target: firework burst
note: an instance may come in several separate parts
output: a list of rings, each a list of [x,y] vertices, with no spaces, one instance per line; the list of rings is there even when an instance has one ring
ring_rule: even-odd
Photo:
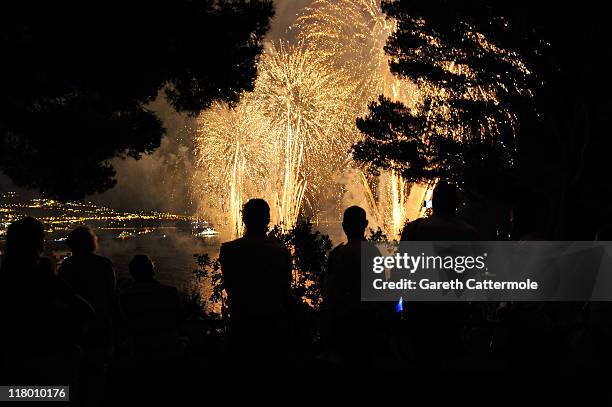
[[[361,136],[355,126],[355,118],[366,114],[368,104],[382,94],[395,100],[399,100],[410,107],[417,107],[419,91],[411,82],[398,80],[390,71],[387,56],[383,50],[389,36],[395,28],[395,21],[386,18],[381,9],[379,0],[315,0],[298,18],[292,29],[297,32],[297,36],[331,66],[349,80],[352,85],[352,98],[345,108],[350,119],[343,128],[354,144]],[[358,184],[364,187],[363,194],[370,196],[368,210],[375,220],[377,226],[381,227],[389,236],[395,236],[406,220],[409,212],[406,206],[410,187],[398,173],[391,172],[382,175],[380,179]]]
[[[307,196],[313,201],[325,199],[326,187],[334,173],[347,165],[351,141],[341,129],[346,120],[346,104],[351,94],[347,81],[323,63],[316,53],[309,52],[300,44],[293,46],[282,42],[268,44],[258,65],[258,78],[253,92],[245,96],[235,110],[219,104],[199,116],[196,144],[197,163],[199,168],[196,181],[203,195],[200,200],[202,213],[211,212],[219,215],[208,215],[217,224],[237,235],[241,233],[240,208],[246,199],[256,196],[263,197],[275,203],[273,221],[281,224],[283,228],[292,228],[300,214]],[[230,221],[225,219],[230,213]]]
[[[234,237],[242,232],[240,209],[246,197],[261,196],[266,190],[265,180],[269,177],[268,157],[272,155],[271,147],[266,138],[268,123],[261,114],[256,100],[247,94],[236,108],[231,108],[225,105],[217,104],[201,114],[197,120],[197,125],[195,149],[197,170],[193,182],[193,189],[199,203],[199,213],[212,221],[216,227]]]
[[[198,118],[197,151],[199,169],[194,184],[202,191],[200,200],[201,212],[236,235],[241,233],[240,207],[250,197],[263,197],[276,204],[271,219],[289,229],[307,208],[314,215],[324,201],[334,200],[340,202],[347,189],[338,185],[338,174],[345,173],[355,177],[348,183],[357,187],[376,223],[391,237],[395,237],[407,218],[421,216],[423,199],[431,194],[432,185],[418,185],[407,183],[397,171],[390,171],[378,177],[366,177],[351,168],[350,147],[362,137],[355,125],[355,118],[365,115],[369,103],[382,95],[403,103],[410,109],[425,111],[431,118],[431,129],[458,138],[466,137],[462,127],[452,127],[456,122],[450,100],[454,97],[446,87],[426,82],[412,83],[406,80],[400,80],[390,72],[389,60],[383,49],[396,24],[382,13],[379,0],[314,0],[299,16],[290,29],[297,40],[292,44],[283,41],[267,44],[258,64],[258,75],[254,91],[244,97],[235,110],[217,104]],[[501,89],[475,87],[466,89],[464,97],[495,103]],[[440,61],[444,69],[471,75],[468,67]],[[497,123],[494,117],[484,118],[487,132],[494,132]],[[474,33],[476,41],[495,51],[485,39]],[[516,56],[497,49],[502,57],[514,60]],[[507,115],[512,122],[510,112],[500,112]]]
[[[312,201],[326,199],[326,189],[333,174],[345,168],[349,158],[349,150],[353,141],[346,129],[348,120],[346,106],[352,96],[350,80],[332,67],[314,50],[310,50],[301,43],[293,46],[280,42],[268,46],[260,62],[258,79],[256,83],[255,96],[259,101],[263,114],[267,117],[275,131],[276,139],[274,143],[287,156],[279,171],[285,179],[294,177],[287,177],[287,162],[300,163],[302,175],[307,181],[306,195]],[[300,161],[292,156],[291,149],[297,152],[302,151]],[[296,171],[295,166],[291,166],[291,171]]]

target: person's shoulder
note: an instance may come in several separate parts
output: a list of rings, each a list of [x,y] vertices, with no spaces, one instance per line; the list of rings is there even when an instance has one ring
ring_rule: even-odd
[[[427,217],[420,217],[422,218],[418,218],[412,221],[407,222],[405,225],[405,227],[413,227],[421,223],[426,222],[431,218]]]
[[[346,251],[347,246],[346,243],[340,243],[340,244],[333,248],[330,252],[329,256],[336,256]]]
[[[234,240],[222,243],[221,246],[221,250],[223,251],[232,250],[241,247],[243,243],[244,239],[243,238],[239,238]]]
[[[69,256],[61,261],[61,263],[58,269],[58,274],[61,275],[65,275],[65,274],[70,272],[74,264],[74,260],[73,256]]]
[[[366,255],[371,256],[373,255],[378,256],[381,254],[378,243],[371,241],[363,241],[360,247],[360,250]]]
[[[103,265],[107,267],[111,267],[112,269],[113,265],[112,260],[106,257],[95,254],[93,255],[94,261],[95,261],[102,265]]]
[[[403,228],[399,239],[403,241],[407,240],[411,240],[415,237],[414,232],[417,228],[417,226],[422,226],[428,223],[430,218],[417,218],[417,219],[406,223]]]
[[[128,296],[136,291],[137,291],[137,285],[135,281],[130,281],[125,283],[118,288],[118,293],[119,297]]]
[[[264,245],[269,251],[277,253],[280,255],[287,256],[289,255],[289,251],[285,245],[278,240],[274,238],[266,237],[263,242]]]
[[[38,268],[41,273],[46,276],[55,277],[56,275],[55,271],[55,267],[52,261],[52,260],[47,257],[41,257],[39,261]]]
[[[166,285],[155,280],[152,281],[142,282],[133,282],[125,287],[124,286],[120,292],[120,296],[124,296],[128,297],[132,295],[139,295],[145,293],[151,294],[156,293],[178,293],[177,287]]]
[[[264,240],[265,244],[266,244],[273,247],[285,249],[286,248],[284,244],[282,242],[275,238],[271,237],[266,237]]]
[[[468,234],[470,234],[476,236],[480,233],[479,232],[474,226],[463,220],[459,218],[455,218],[454,221],[455,225],[460,229],[464,231]]]
[[[178,296],[178,291],[176,287],[170,285],[164,284],[158,281],[153,281],[150,286],[150,288],[158,292],[160,292],[170,294],[177,294]]]

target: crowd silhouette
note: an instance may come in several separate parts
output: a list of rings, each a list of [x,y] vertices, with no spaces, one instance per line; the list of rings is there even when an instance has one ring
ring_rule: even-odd
[[[36,384],[70,384],[76,391],[76,397],[83,405],[101,405],[110,399],[122,377],[140,377],[149,388],[159,371],[194,356],[192,339],[181,332],[183,313],[178,289],[157,282],[154,263],[146,254],[135,255],[128,266],[133,283],[119,292],[112,260],[97,255],[97,237],[92,230],[82,226],[70,232],[67,242],[72,254],[63,261],[56,272],[51,261],[42,256],[45,236],[43,223],[28,216],[9,225],[6,238],[6,250],[0,274],[0,310],[4,329],[1,339],[3,383]],[[578,363],[567,356],[581,354],[580,363],[603,367],[611,356],[606,342],[611,338],[609,307],[599,304],[579,304],[573,306],[534,304],[407,303],[402,311],[389,302],[361,302],[361,259],[365,249],[370,256],[381,255],[375,245],[364,245],[368,223],[366,210],[353,205],[344,211],[342,226],[347,240],[331,251],[323,281],[317,327],[318,352],[309,362],[318,369],[350,372],[375,365],[384,372],[404,371],[407,365],[421,369],[447,372],[479,369],[518,370],[556,372],[562,363]],[[291,291],[293,254],[280,242],[269,236],[270,208],[263,199],[252,199],[243,206],[244,236],[221,246],[219,259],[224,280],[228,307],[227,346],[217,360],[235,371],[252,375],[262,364],[279,372],[304,368],[294,336],[296,320]],[[400,238],[405,241],[480,240],[479,231],[458,217],[459,191],[455,186],[441,181],[434,190],[432,214],[406,224]],[[525,240],[545,238],[539,228],[541,221],[529,228],[516,210],[515,215]],[[602,227],[600,239],[610,230]]]

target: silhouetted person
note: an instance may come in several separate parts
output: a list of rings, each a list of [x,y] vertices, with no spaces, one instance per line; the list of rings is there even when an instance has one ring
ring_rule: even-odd
[[[406,304],[405,309],[406,320],[410,328],[410,334],[415,356],[426,368],[445,369],[445,365],[458,357],[461,352],[461,338],[460,333],[470,318],[471,310],[467,303],[459,302],[416,302]],[[478,231],[472,226],[458,218],[456,213],[459,201],[458,187],[443,181],[434,188],[432,199],[432,215],[426,218],[421,218],[407,224],[402,231],[401,241],[474,241],[480,238]]]
[[[557,330],[557,325],[567,317],[573,318],[580,314],[581,303],[564,303],[555,301],[553,302],[518,302],[511,304],[505,314],[504,322],[507,332],[506,343],[506,350],[510,367],[520,371],[527,369],[531,371],[544,370],[552,371],[554,366],[561,358],[557,357],[561,344],[564,340],[564,334]],[[511,235],[512,239],[523,242],[548,240],[549,207],[547,201],[539,195],[529,191],[520,191],[517,202],[512,206],[511,219],[512,230]],[[537,277],[547,282],[540,295],[545,296],[556,295],[556,288],[560,283],[560,276],[558,267],[542,267]],[[548,245],[544,243],[539,243],[539,250],[544,250]],[[522,244],[516,247],[519,251],[527,245]],[[540,256],[546,255],[541,252]]]
[[[374,355],[377,346],[380,342],[373,336],[384,333],[380,326],[374,327],[379,309],[374,303],[361,303],[361,281],[362,273],[361,268],[362,254],[367,257],[381,256],[375,245],[365,244],[365,232],[368,222],[365,210],[357,206],[353,206],[345,209],[342,225],[348,241],[333,249],[328,258],[328,266],[323,282],[323,302],[321,308],[322,338],[325,343],[326,352],[325,356],[343,364],[350,363],[368,363]]]
[[[61,279],[56,276],[51,262],[46,258],[41,257],[44,243],[44,227],[37,219],[27,217],[15,222],[8,227],[6,241],[6,253],[0,274],[0,294],[2,333],[2,348],[7,376],[4,382],[38,384],[69,383],[74,379],[80,355],[79,346],[84,321],[94,316],[94,310],[83,298],[79,296]]]
[[[113,348],[113,315],[117,314],[116,279],[112,262],[108,259],[95,254],[97,247],[97,237],[88,227],[78,227],[68,235],[67,243],[72,253],[70,257],[63,261],[58,271],[58,275],[66,281],[77,293],[88,301],[94,308],[96,312],[96,318],[87,324],[84,340],[84,359],[82,367],[82,379],[81,388],[89,405],[100,404],[103,393],[106,373],[111,359]]]
[[[347,310],[359,305],[361,289],[360,283],[361,273],[361,246],[365,239],[365,233],[368,223],[365,210],[357,206],[352,206],[345,210],[343,218],[342,226],[347,238],[347,243],[340,244],[332,250],[329,256],[327,273],[324,278],[323,293],[323,300],[326,306],[339,310]]]
[[[137,255],[129,262],[129,272],[134,280],[132,285],[120,294],[121,309],[125,317],[130,338],[130,342],[136,355],[145,355],[153,353],[168,354],[180,352],[182,345],[179,338],[179,325],[182,317],[179,294],[175,287],[162,284],[155,279],[155,266],[149,257],[145,255]]]
[[[112,344],[112,314],[116,299],[115,291],[116,287],[116,278],[112,262],[106,258],[95,254],[97,247],[97,237],[89,228],[79,227],[71,232],[67,239],[67,243],[73,254],[63,261],[58,271],[58,275],[66,281],[74,290],[91,304],[96,311],[96,319],[88,325],[87,346],[94,348],[104,348],[109,350]]]
[[[456,214],[458,205],[458,189],[453,185],[445,182],[441,182],[434,188],[432,200],[432,216],[418,219],[405,225],[401,235],[401,241],[470,241],[479,239],[479,233],[475,228],[458,218]]]
[[[291,279],[291,258],[289,252],[281,243],[268,237],[267,232],[270,219],[270,208],[263,199],[251,199],[243,207],[242,216],[245,227],[244,237],[222,244],[220,252],[220,262],[226,290],[230,315],[230,338],[235,357],[246,359],[257,357],[279,357],[285,338]]]

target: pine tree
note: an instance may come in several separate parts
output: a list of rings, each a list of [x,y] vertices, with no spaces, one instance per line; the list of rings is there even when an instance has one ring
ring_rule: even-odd
[[[439,177],[462,183],[475,185],[484,182],[481,177],[511,170],[515,164],[517,125],[517,110],[531,109],[529,103],[537,86],[537,79],[530,64],[539,45],[533,34],[513,25],[511,20],[493,6],[479,0],[458,2],[439,0],[429,1],[382,1],[384,13],[397,22],[397,29],[388,40],[385,50],[389,57],[391,72],[402,80],[410,80],[418,86],[420,94],[419,104],[411,107],[382,96],[370,105],[368,115],[357,120],[357,126],[365,137],[353,147],[354,158],[372,171],[395,169],[410,181],[432,180]]]

